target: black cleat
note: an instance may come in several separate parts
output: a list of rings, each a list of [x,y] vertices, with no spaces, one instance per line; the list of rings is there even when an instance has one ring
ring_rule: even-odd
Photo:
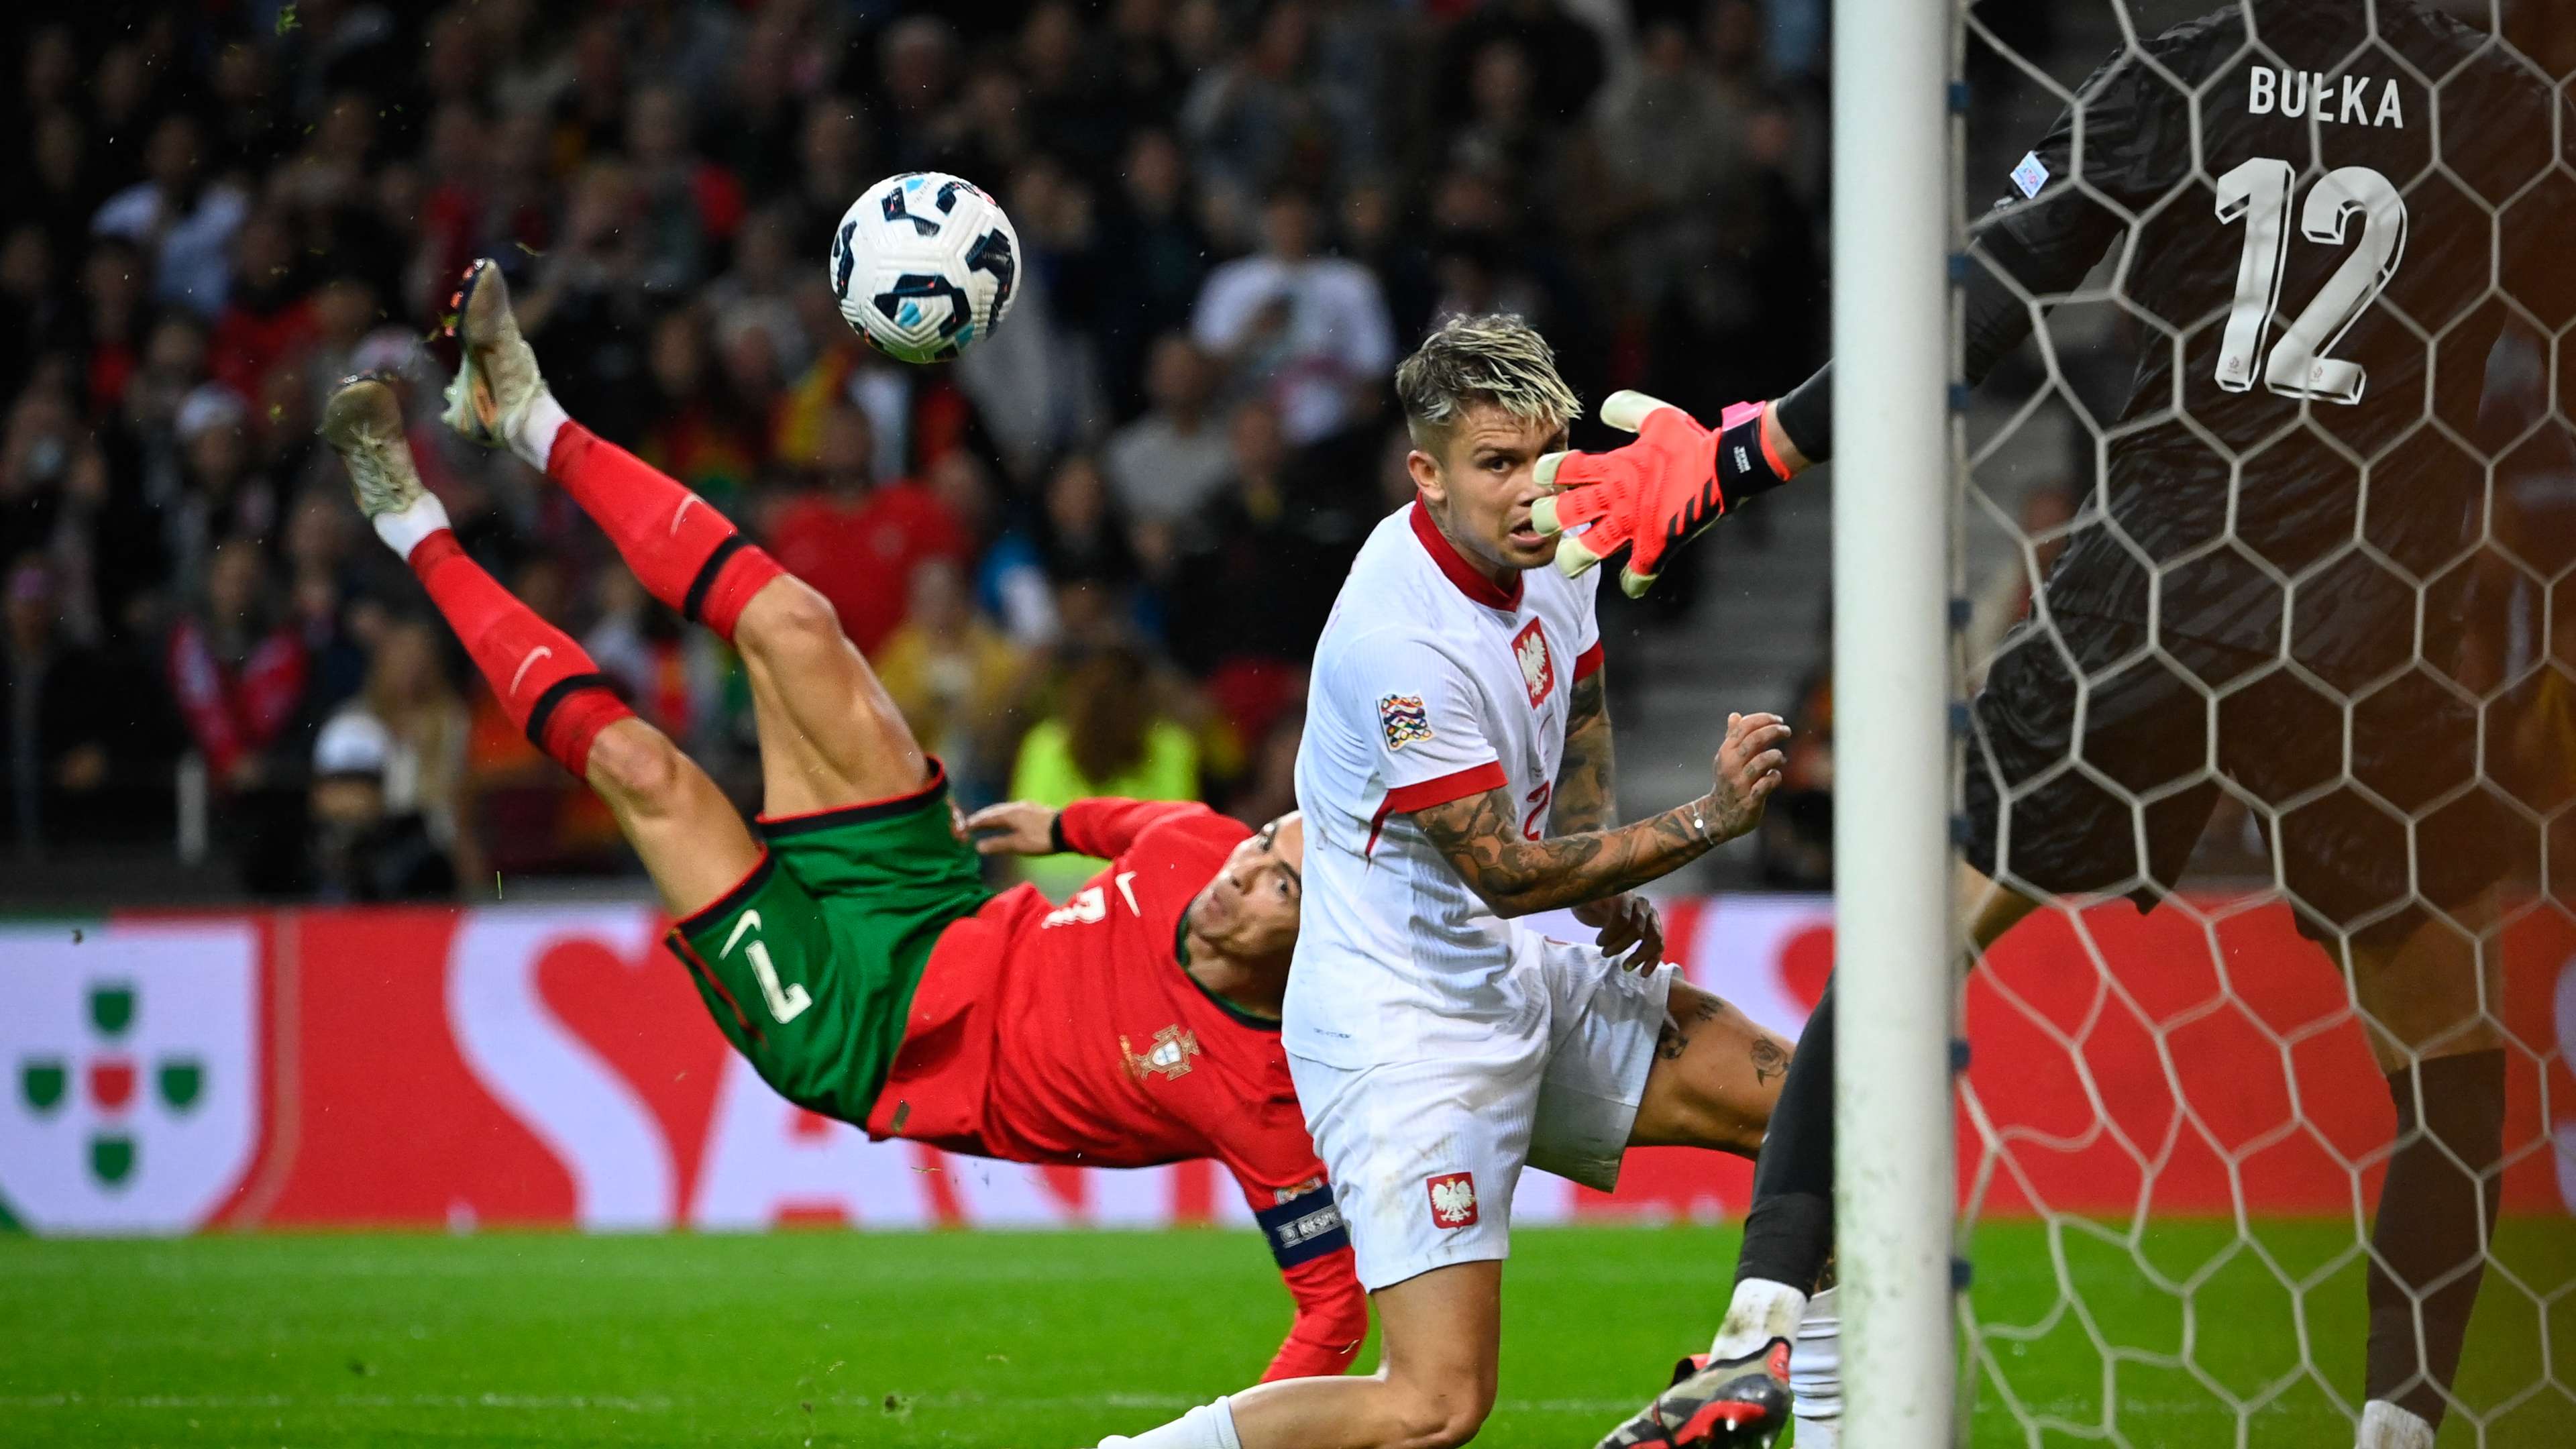
[[[1788,1380],[1791,1346],[1788,1340],[1775,1338],[1753,1355],[1717,1361],[1704,1354],[1692,1355],[1676,1364],[1672,1386],[1598,1442],[1596,1449],[1768,1449],[1790,1424],[1792,1400]]]

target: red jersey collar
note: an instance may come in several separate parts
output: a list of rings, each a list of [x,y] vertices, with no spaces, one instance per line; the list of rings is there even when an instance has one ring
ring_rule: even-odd
[[[1490,608],[1516,612],[1522,596],[1522,577],[1515,571],[1509,590],[1498,585],[1478,567],[1466,560],[1440,530],[1418,498],[1411,506],[1409,518],[1412,531],[1444,575],[1470,600]]]

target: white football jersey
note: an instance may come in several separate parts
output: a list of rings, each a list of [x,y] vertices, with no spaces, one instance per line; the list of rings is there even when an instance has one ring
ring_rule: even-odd
[[[1536,940],[1495,915],[1414,823],[1411,813],[1504,786],[1515,803],[1516,828],[1532,840],[1546,837],[1573,685],[1600,665],[1593,575],[1570,581],[1548,567],[1523,572],[1508,592],[1458,555],[1418,502],[1381,522],[1359,552],[1316,648],[1295,785],[1306,828],[1302,922],[1286,999],[1283,1045],[1294,1054],[1348,1068],[1443,1055],[1463,1045],[1491,1046],[1544,1028],[1544,992],[1522,989]]]

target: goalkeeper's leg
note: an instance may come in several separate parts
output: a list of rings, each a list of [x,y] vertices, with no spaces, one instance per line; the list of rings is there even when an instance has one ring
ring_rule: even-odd
[[[2360,1449],[2429,1449],[2441,1423],[2485,1266],[2488,1238],[2498,1210],[2505,1106],[2504,1051],[2495,1012],[2500,987],[2499,954],[2445,921],[2428,920],[2399,942],[2354,942],[2348,950],[2356,999],[2369,1022],[2372,1051],[2390,1086],[2398,1130],[2373,1228],[2367,1290],[2369,1311],[2365,1408],[2359,1434]],[[2492,909],[2471,909],[2472,919],[2492,919]]]
[[[930,778],[929,764],[900,714],[821,596],[793,577],[688,488],[571,420],[545,387],[533,351],[519,333],[502,273],[487,259],[470,268],[454,303],[464,362],[450,391],[449,424],[480,440],[506,446],[559,483],[604,530],[648,592],[692,621],[703,623],[741,650],[749,676],[760,743],[767,815],[796,816],[912,794]]]

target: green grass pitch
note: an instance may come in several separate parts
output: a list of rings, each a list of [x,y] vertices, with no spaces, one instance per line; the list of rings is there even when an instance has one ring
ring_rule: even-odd
[[[0,1444],[868,1446],[872,1449],[1066,1449],[1157,1422],[1257,1374],[1285,1326],[1287,1299],[1249,1232],[581,1237],[555,1234],[254,1236],[146,1243],[0,1240]],[[2362,1269],[2342,1224],[2263,1224],[2244,1241],[2225,1223],[2155,1226],[2138,1253],[2089,1233],[2001,1223],[1977,1232],[1975,1309],[1985,1322],[2023,1326],[1981,1373],[1973,1438],[1976,1445],[2102,1443],[2106,1396],[2117,1395],[2119,1439],[2128,1445],[2350,1445],[2324,1385],[2300,1372],[2302,1333],[2327,1384],[2348,1395],[2358,1387]],[[1526,1230],[1509,1269],[1501,1402],[1479,1445],[1580,1449],[1647,1394],[1672,1356],[1703,1341],[1722,1302],[1736,1243],[1731,1230],[1679,1226]],[[2474,1404],[2509,1407],[2487,1438],[2490,1446],[2576,1446],[2576,1224],[2509,1222],[2472,1339],[2462,1388]],[[2242,1442],[2229,1398],[2250,1407]],[[2474,1442],[2455,1421],[2444,1446]]]

